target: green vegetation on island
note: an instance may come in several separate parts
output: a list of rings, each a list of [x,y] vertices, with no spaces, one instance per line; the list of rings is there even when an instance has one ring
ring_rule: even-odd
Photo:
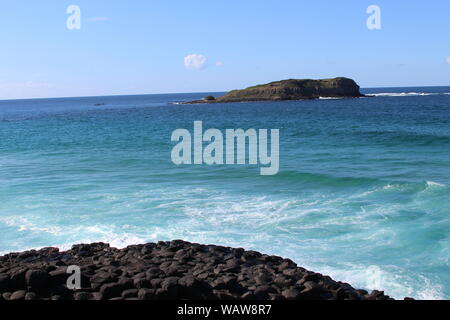
[[[342,77],[337,78],[316,80],[308,79],[292,79],[272,82],[267,84],[257,85],[241,90],[234,90],[221,97],[216,98],[211,96],[206,97],[201,100],[187,102],[188,104],[205,103],[245,102],[256,101],[272,101],[295,100],[326,98],[355,98],[364,96],[360,92],[360,88],[354,80]]]

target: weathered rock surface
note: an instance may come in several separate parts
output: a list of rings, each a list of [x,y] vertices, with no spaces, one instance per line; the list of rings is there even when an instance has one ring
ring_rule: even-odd
[[[382,292],[376,291],[369,293],[363,290],[356,290],[348,284],[334,281],[329,277],[303,269],[290,260],[237,248],[231,248],[212,245],[203,245],[176,240],[178,241],[153,243],[131,246],[120,250],[103,243],[76,245],[69,251],[61,252],[55,248],[48,248],[37,251],[10,254],[0,257],[0,300],[157,300],[177,299],[274,300],[284,299],[291,300],[383,300],[391,299]],[[78,290],[69,290],[65,285],[70,275],[66,273],[67,267],[73,265],[80,266],[82,277],[81,281],[82,287]]]
[[[316,99],[323,97],[326,98],[355,98],[364,96],[360,92],[360,88],[354,80],[342,77],[337,78],[316,80],[308,79],[292,79],[273,82],[267,84],[254,86],[241,90],[234,90],[221,97],[217,98],[209,96],[201,100],[187,102],[187,104],[206,103],[244,102],[257,101],[274,101],[293,100]]]

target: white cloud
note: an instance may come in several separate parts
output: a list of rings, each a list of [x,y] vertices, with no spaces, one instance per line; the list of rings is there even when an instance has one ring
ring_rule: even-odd
[[[447,63],[450,64],[450,58],[449,56],[446,60]]]
[[[217,61],[216,64],[216,66],[220,66],[219,67],[224,65],[225,64],[221,61]]]
[[[109,20],[109,18],[107,17],[92,17],[87,19],[92,22],[105,21]]]
[[[193,69],[198,70],[206,68],[207,64],[207,58],[204,56],[200,54],[193,54],[186,56],[184,59],[184,64],[187,69]]]

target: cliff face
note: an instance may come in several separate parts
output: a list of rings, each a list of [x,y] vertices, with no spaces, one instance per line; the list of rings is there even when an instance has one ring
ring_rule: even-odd
[[[207,103],[234,102],[257,101],[271,101],[292,100],[315,99],[322,97],[349,98],[361,97],[360,88],[354,80],[348,78],[338,77],[340,78],[316,80],[307,79],[301,80],[294,79],[272,82],[267,84],[250,87],[242,90],[235,90],[231,91],[225,95],[214,100],[210,99],[206,99],[190,103]]]

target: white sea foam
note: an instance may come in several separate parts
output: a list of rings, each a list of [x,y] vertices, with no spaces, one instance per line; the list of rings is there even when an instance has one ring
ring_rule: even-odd
[[[381,97],[404,97],[419,96],[423,96],[438,95],[441,93],[435,93],[407,92],[403,92],[399,93],[383,93],[367,94],[368,96]]]
[[[351,198],[363,198],[380,193],[380,192],[393,191],[398,191],[402,189],[404,187],[400,184],[388,184],[380,187],[376,187],[372,189],[365,191],[359,194],[355,194],[355,195],[348,197]]]
[[[68,250],[75,244],[88,243],[101,242],[110,244],[110,246],[121,249],[126,247],[132,245],[140,244],[148,242],[148,239],[142,238],[132,234],[125,234],[119,235],[115,234],[110,236],[106,236],[82,238],[74,243],[75,242],[58,244],[52,246],[59,248],[62,251]]]
[[[46,233],[54,235],[62,234],[62,228],[58,226],[37,226],[28,220],[22,217],[0,217],[0,221],[7,226],[11,227],[15,227],[20,232],[28,231],[32,231]]]
[[[403,208],[401,205],[385,205],[364,199],[357,199],[344,195],[315,194],[303,197],[289,197],[238,195],[231,195],[221,190],[201,188],[179,188],[175,190],[162,190],[158,192],[142,190],[133,194],[134,201],[126,201],[126,216],[122,205],[113,206],[108,212],[108,220],[97,220],[90,215],[76,215],[81,223],[66,225],[66,217],[50,217],[47,221],[36,215],[0,217],[0,221],[23,232],[25,237],[37,234],[42,238],[48,238],[44,244],[66,250],[76,243],[105,242],[119,248],[151,241],[182,239],[193,242],[210,243],[256,250],[266,253],[289,257],[300,265],[311,270],[328,274],[337,280],[343,280],[358,288],[380,289],[397,298],[408,296],[416,298],[441,299],[445,297],[438,281],[422,277],[416,282],[412,281],[418,274],[407,268],[400,270],[382,265],[369,267],[362,265],[369,260],[368,265],[378,262],[366,258],[364,254],[360,254],[361,265],[352,265],[355,255],[382,247],[395,248],[398,241],[399,232],[389,224],[391,216]],[[379,192],[400,188],[395,184],[384,184],[375,188]],[[18,251],[29,249],[22,241],[16,245],[11,242]],[[342,265],[332,265],[340,260],[338,252],[342,252]],[[426,185],[435,186],[435,182],[429,181]],[[118,201],[113,197],[109,197],[108,201]],[[34,210],[41,211],[38,205]],[[353,249],[347,250],[350,243]],[[147,208],[152,208],[151,215]]]
[[[384,290],[389,295],[397,299],[402,299],[405,297],[411,297],[423,300],[440,300],[444,299],[443,287],[423,275],[411,276],[404,270],[389,266],[389,267],[373,265],[372,266],[350,265],[346,265],[344,269],[336,268],[324,268],[320,271],[331,276],[332,278],[349,283],[354,287],[363,288],[367,290]],[[321,269],[319,266],[315,269]]]
[[[110,237],[89,237],[85,238],[83,237],[78,240],[74,242],[69,242],[57,243],[44,246],[47,247],[53,247],[57,248],[62,251],[70,250],[74,244],[86,244],[98,242],[108,243],[112,247],[121,249],[131,245],[143,244],[149,241],[149,239],[141,238],[131,234],[118,235],[116,234]],[[33,250],[38,250],[44,247],[24,247],[17,250],[15,250],[19,252]],[[0,251],[0,255],[4,255],[10,253],[10,249],[9,251]]]
[[[92,226],[72,228],[68,228],[52,226],[40,228],[22,218],[21,217],[19,224],[17,224],[9,220],[0,220],[5,224],[13,227],[17,227],[20,231],[27,231],[43,233],[54,235],[64,236],[70,239],[74,239],[68,242],[58,243],[50,243],[46,246],[58,247],[61,251],[69,250],[74,244],[87,243],[102,242],[110,244],[113,247],[120,248],[124,248],[130,245],[141,244],[157,238],[150,235],[147,239],[141,236],[131,233],[116,232],[114,227],[110,226]],[[31,247],[20,247],[17,251],[37,250],[43,247],[29,246]],[[8,253],[11,251],[0,251],[0,256]]]
[[[422,96],[426,96],[445,95],[450,95],[450,93],[440,93],[434,92],[436,93],[424,92],[385,92],[383,93],[372,93],[366,94],[367,96],[372,97],[407,97]]]
[[[427,181],[426,183],[428,187],[446,187],[446,185],[444,184],[439,183],[431,181]]]

